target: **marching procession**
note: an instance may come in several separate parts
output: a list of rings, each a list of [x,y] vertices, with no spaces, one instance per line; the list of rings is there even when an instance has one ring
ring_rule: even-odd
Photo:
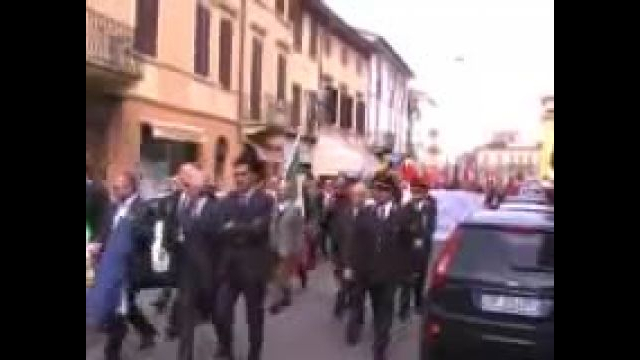
[[[107,334],[104,353],[106,360],[122,359],[121,350],[129,323],[140,335],[140,349],[155,346],[158,331],[145,317],[136,302],[138,293],[146,289],[163,289],[154,305],[167,310],[166,340],[178,342],[177,360],[194,360],[194,332],[197,325],[211,324],[217,338],[216,359],[234,359],[233,325],[237,300],[242,295],[245,301],[248,330],[248,360],[261,359],[265,330],[265,311],[274,316],[286,310],[295,302],[292,289],[296,277],[302,288],[307,286],[308,274],[322,258],[331,261],[337,289],[332,317],[345,318],[344,338],[348,345],[360,343],[367,294],[371,301],[374,333],[372,356],[374,360],[386,359],[394,315],[402,322],[407,321],[413,306],[417,313],[421,309],[437,212],[436,201],[430,194],[427,180],[416,176],[410,183],[410,197],[403,196],[398,175],[387,167],[378,171],[370,179],[342,176],[332,182],[320,184],[308,173],[299,187],[293,179],[265,179],[264,164],[253,147],[247,145],[234,163],[235,190],[223,195],[209,184],[196,164],[182,163],[173,181],[173,191],[165,197],[146,201],[139,196],[139,179],[128,171],[117,177],[111,192],[112,204],[106,190],[90,177],[87,164],[87,253],[94,276],[87,282],[87,325]],[[271,304],[266,304],[270,282],[276,294]]]

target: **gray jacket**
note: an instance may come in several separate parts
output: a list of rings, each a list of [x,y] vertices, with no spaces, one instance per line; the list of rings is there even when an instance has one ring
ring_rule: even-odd
[[[304,220],[301,209],[292,202],[288,202],[274,206],[274,212],[271,223],[270,230],[270,239],[272,248],[281,258],[295,254],[299,254],[302,250],[304,234]]]

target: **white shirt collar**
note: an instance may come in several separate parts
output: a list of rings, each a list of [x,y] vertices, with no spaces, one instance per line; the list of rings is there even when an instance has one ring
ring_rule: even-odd
[[[118,226],[117,225],[122,218],[128,215],[130,208],[131,204],[138,198],[138,195],[139,194],[135,193],[132,195],[117,206],[116,214],[115,214],[113,222],[113,227]]]

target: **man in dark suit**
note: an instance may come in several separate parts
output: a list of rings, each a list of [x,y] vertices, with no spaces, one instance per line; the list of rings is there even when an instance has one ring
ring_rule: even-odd
[[[186,195],[183,184],[186,180],[185,170],[189,167],[186,164],[181,167],[182,170],[179,175],[171,179],[172,186],[171,193],[160,200],[158,208],[158,216],[164,223],[162,238],[162,246],[169,254],[173,266],[177,270],[180,265],[180,259],[182,252],[182,242],[180,242],[180,229],[179,214],[186,203]],[[177,295],[170,306],[169,315],[167,325],[165,332],[167,339],[172,340],[178,336],[179,320]],[[151,304],[156,307],[158,312],[162,313],[171,301],[172,287],[166,287],[162,291],[157,299]]]
[[[401,227],[400,242],[403,261],[401,266],[402,278],[400,289],[400,320],[405,321],[409,315],[412,292],[414,299],[417,313],[422,307],[423,297],[423,291],[425,284],[428,265],[431,251],[432,237],[435,231],[437,210],[436,200],[429,193],[429,187],[426,179],[416,179],[411,182],[412,199],[401,209]]]
[[[91,178],[88,164],[86,166],[86,224],[89,235],[89,241],[94,241],[96,236],[101,232],[100,226],[102,225],[105,214],[109,207],[109,196],[107,191],[100,182]]]
[[[177,330],[179,335],[178,360],[191,360],[195,357],[193,352],[195,328],[197,324],[209,322],[213,319],[215,310],[215,299],[219,284],[216,275],[222,246],[216,232],[219,213],[219,203],[204,191],[204,175],[194,164],[184,164],[180,170],[180,176],[184,191],[178,200],[177,208],[176,241],[179,245],[177,314],[180,321]],[[220,329],[214,321],[214,326],[219,337]]]
[[[376,174],[374,181],[374,193],[375,205],[367,207],[359,211],[356,216],[354,230],[351,237],[347,243],[344,274],[345,279],[353,282],[354,287],[347,329],[347,341],[351,344],[357,343],[359,339],[364,316],[364,300],[367,293],[371,296],[374,319],[374,337],[373,352],[375,360],[386,359],[386,349],[390,340],[390,332],[393,317],[395,288],[399,277],[398,264],[402,260],[399,256],[399,209],[393,194],[397,192],[397,185],[393,178],[387,173]]]
[[[340,318],[347,306],[348,302],[348,285],[344,280],[343,275],[345,252],[345,245],[348,240],[354,224],[352,199],[350,198],[349,189],[355,180],[342,177],[336,181],[336,190],[333,200],[328,206],[327,211],[328,234],[331,240],[331,256],[334,267],[334,274],[338,287],[335,298],[333,313],[336,318]]]
[[[231,192],[221,203],[221,235],[226,242],[220,271],[224,280],[219,293],[218,312],[222,327],[220,338],[221,348],[218,355],[232,358],[232,328],[235,305],[240,294],[244,295],[247,308],[247,321],[249,328],[249,360],[258,360],[261,356],[264,326],[264,304],[266,295],[267,283],[272,274],[273,258],[269,243],[269,227],[274,204],[274,199],[259,186],[265,166],[253,148],[247,145],[234,165],[234,176],[237,190]]]
[[[115,202],[110,208],[104,218],[105,222],[97,239],[102,245],[103,250],[107,246],[112,231],[115,230],[121,220],[126,217],[131,220],[131,232],[132,250],[127,263],[132,264],[143,249],[147,248],[152,239],[149,211],[138,194],[138,181],[134,174],[129,172],[125,172],[114,179],[113,193]],[[145,317],[136,304],[136,291],[130,287],[130,280],[137,275],[131,273],[132,268],[128,266],[127,277],[123,291],[125,295],[120,306],[107,322],[106,329],[108,337],[105,348],[105,356],[107,360],[116,360],[120,359],[121,346],[127,332],[127,320],[140,333],[141,339],[140,349],[144,349],[155,345],[156,330]]]

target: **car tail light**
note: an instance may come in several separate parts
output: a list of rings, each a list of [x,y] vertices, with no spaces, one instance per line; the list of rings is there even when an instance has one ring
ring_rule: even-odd
[[[432,343],[436,341],[440,335],[441,333],[441,327],[439,322],[435,319],[428,319],[425,325],[425,331],[424,333],[427,341]]]
[[[429,287],[430,290],[442,287],[446,282],[449,269],[452,261],[459,248],[461,236],[460,232],[457,228],[447,240],[443,249],[439,254],[432,272]]]

